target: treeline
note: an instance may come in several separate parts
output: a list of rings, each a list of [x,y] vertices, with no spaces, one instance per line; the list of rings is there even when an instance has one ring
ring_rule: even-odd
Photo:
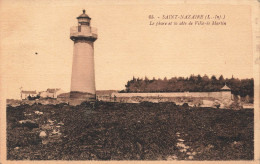
[[[190,75],[190,77],[173,77],[170,79],[165,78],[163,79],[158,79],[154,78],[149,80],[147,77],[143,78],[137,78],[133,77],[133,79],[129,80],[126,85],[125,84],[126,89],[119,92],[183,92],[187,91],[192,92],[206,92],[219,91],[225,84],[231,89],[233,94],[238,95],[244,97],[248,95],[252,97],[254,94],[254,82],[253,78],[249,79],[240,79],[232,77],[233,78],[224,78],[222,74],[218,79],[215,75],[210,77],[206,75],[202,76],[198,75]]]

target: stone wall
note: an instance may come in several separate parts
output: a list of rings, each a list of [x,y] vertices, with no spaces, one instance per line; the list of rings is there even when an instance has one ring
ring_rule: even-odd
[[[111,96],[112,97],[116,96],[117,98],[122,97],[161,97],[165,98],[176,97],[206,97],[204,98],[210,97],[218,99],[221,99],[223,94],[223,93],[228,94],[230,94],[230,100],[231,98],[231,93],[230,91],[226,91],[224,92],[177,92],[159,93],[160,92],[156,93],[112,93]]]
[[[176,104],[180,104],[187,103],[192,106],[195,106],[203,104],[203,100],[213,101],[217,100],[224,101],[224,99],[230,101],[232,100],[232,96],[231,91],[220,91],[218,92],[181,92],[155,93],[119,93],[115,92],[110,95],[112,96],[104,96],[106,97],[101,96],[100,95],[98,99],[104,101],[128,103],[138,103],[146,101],[151,102],[157,103],[162,102],[175,102]]]

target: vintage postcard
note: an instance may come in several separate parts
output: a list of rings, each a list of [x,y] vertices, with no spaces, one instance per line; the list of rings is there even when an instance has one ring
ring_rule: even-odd
[[[1,131],[1,163],[28,163],[33,162],[52,163],[85,162],[89,163],[108,162],[205,163],[259,163],[259,113],[260,13],[260,2],[256,0],[204,1],[187,0],[151,1],[132,1],[114,0],[104,1],[82,0],[20,0],[0,0],[0,41]]]

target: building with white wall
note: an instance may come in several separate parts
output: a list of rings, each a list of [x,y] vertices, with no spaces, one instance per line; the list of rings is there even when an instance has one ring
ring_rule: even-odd
[[[35,89],[35,91],[27,91],[21,90],[20,94],[22,95],[20,95],[22,100],[28,99],[29,95],[31,97],[37,97],[38,94]]]
[[[45,91],[43,91],[39,93],[39,94],[41,98],[57,98],[60,94],[65,93],[62,89],[58,88],[53,88],[51,89],[49,88]]]

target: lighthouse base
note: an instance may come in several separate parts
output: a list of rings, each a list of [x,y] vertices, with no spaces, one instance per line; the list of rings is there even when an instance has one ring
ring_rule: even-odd
[[[96,95],[94,94],[88,93],[86,92],[72,91],[70,93],[70,99],[75,99],[87,101],[91,102],[96,101]]]

